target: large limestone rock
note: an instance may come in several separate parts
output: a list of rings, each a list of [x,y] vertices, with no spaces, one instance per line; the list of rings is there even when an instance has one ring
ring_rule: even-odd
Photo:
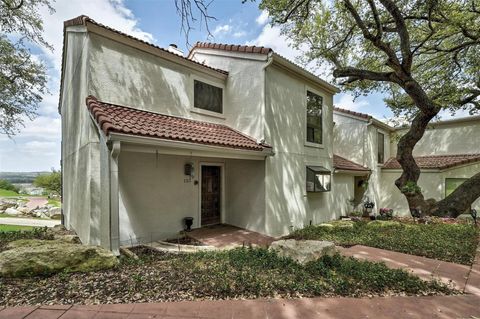
[[[15,216],[20,214],[20,212],[14,208],[10,207],[5,210],[5,214],[11,215]]]
[[[292,259],[301,264],[305,264],[311,261],[317,260],[319,258],[325,255],[334,255],[337,251],[335,247],[334,243],[328,241],[306,240],[299,240],[290,239],[286,240],[281,240],[273,242],[270,246],[268,250],[275,251],[280,257],[287,257]]]
[[[18,277],[40,275],[46,275],[64,271],[73,272],[85,272],[111,268],[118,264],[117,258],[109,251],[103,248],[96,246],[79,245],[60,240],[18,240],[8,244],[7,249],[0,253],[0,276],[7,277]]]

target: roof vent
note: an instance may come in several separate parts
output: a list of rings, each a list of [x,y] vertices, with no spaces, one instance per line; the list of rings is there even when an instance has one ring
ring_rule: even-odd
[[[168,48],[166,49],[170,52],[178,55],[183,56],[183,52],[179,49],[178,50],[178,46],[175,44],[169,44]]]

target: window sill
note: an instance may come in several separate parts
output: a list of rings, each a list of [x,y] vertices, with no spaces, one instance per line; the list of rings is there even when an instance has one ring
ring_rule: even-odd
[[[310,142],[305,142],[304,145],[306,147],[315,148],[324,149],[324,145],[323,144],[319,144]]]
[[[190,112],[193,113],[203,115],[225,120],[227,118],[222,114],[210,111],[197,108],[191,108]]]

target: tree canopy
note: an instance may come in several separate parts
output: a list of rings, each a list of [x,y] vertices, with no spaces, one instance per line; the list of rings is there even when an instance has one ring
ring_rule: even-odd
[[[61,194],[61,172],[56,170],[52,169],[52,172],[47,174],[43,174],[39,175],[35,178],[34,183],[35,186],[44,188],[47,192],[59,195]]]
[[[45,65],[33,56],[27,46],[31,45],[38,45],[53,49],[43,38],[43,22],[38,10],[41,6],[45,6],[53,13],[53,9],[48,0],[0,0],[0,97],[0,134],[14,135],[24,123],[25,118],[33,119],[43,96],[47,91],[47,81]]]
[[[465,211],[480,194],[480,173],[476,174],[445,199],[438,202],[424,199],[421,189],[416,185],[420,175],[420,170],[412,155],[414,147],[423,136],[429,122],[443,110],[454,112],[467,109],[471,114],[480,113],[480,0],[335,0],[331,1],[311,0],[263,0],[259,6],[268,11],[273,23],[281,26],[283,32],[305,51],[304,57],[307,61],[328,62],[333,69],[333,76],[344,90],[351,91],[357,95],[380,91],[386,94],[385,102],[398,115],[407,115],[412,123],[407,133],[401,137],[398,144],[397,159],[402,167],[402,175],[394,182],[408,200],[410,207],[429,213],[455,216]]]

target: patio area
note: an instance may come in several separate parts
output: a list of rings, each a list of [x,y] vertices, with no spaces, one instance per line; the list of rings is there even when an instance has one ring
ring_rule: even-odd
[[[222,249],[227,249],[244,246],[263,247],[268,247],[275,239],[275,238],[251,231],[230,225],[224,224],[219,224],[195,229],[187,233],[187,236],[202,243],[202,244],[211,246]]]

